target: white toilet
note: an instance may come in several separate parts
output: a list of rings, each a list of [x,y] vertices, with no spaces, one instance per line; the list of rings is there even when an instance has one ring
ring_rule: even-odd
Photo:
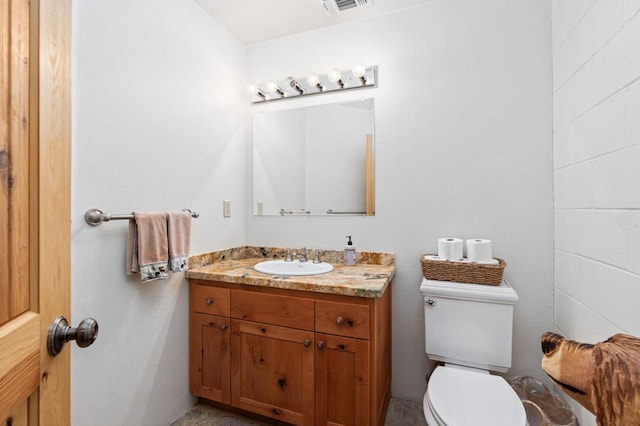
[[[506,372],[511,366],[513,308],[519,297],[506,281],[498,286],[480,285],[423,279],[420,290],[424,297],[426,353],[431,360],[444,362],[445,366],[438,366],[431,375],[424,398],[424,413],[429,426],[526,426],[527,422],[524,408],[517,394],[501,376],[491,375],[489,371]]]

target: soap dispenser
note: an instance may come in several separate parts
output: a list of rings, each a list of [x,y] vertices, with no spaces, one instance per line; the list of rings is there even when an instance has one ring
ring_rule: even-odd
[[[355,265],[356,255],[356,250],[352,243],[351,236],[346,236],[346,238],[348,238],[347,246],[345,247],[344,254],[344,264],[347,266],[351,266]]]

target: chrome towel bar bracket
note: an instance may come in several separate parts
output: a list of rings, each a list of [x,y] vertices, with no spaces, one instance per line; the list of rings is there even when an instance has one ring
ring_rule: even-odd
[[[84,216],[86,223],[90,225],[95,226],[102,224],[104,222],[114,220],[127,220],[135,218],[133,214],[107,214],[99,209],[93,208],[86,211]],[[198,218],[199,214],[188,209],[182,209],[186,212],[189,212],[193,218]]]

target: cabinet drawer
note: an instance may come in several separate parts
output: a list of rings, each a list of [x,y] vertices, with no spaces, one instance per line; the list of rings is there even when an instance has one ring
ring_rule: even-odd
[[[314,330],[314,300],[288,296],[276,295],[239,290],[233,290],[231,294],[231,316],[235,318],[294,328],[308,330]]]
[[[365,339],[369,339],[369,307],[364,305],[317,300],[316,303],[316,331],[329,334]]]
[[[229,316],[230,312],[230,290],[223,288],[191,284],[190,289],[190,309],[195,312],[217,315],[224,316]]]

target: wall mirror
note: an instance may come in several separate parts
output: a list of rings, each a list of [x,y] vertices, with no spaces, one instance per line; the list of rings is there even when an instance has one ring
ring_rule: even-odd
[[[374,215],[374,100],[370,98],[360,100],[257,113],[253,114],[253,215]]]

